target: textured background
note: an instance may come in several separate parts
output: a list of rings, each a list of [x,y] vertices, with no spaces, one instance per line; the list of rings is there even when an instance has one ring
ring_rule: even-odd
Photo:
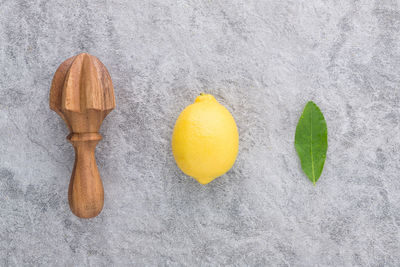
[[[251,0],[137,1],[0,1],[0,265],[69,265],[116,266],[132,264],[139,266],[169,265],[204,266],[230,265],[329,266],[400,266],[400,89],[400,2],[393,0],[328,1],[324,0],[262,1]],[[104,139],[98,146],[96,154],[106,193],[104,211],[95,219],[83,220],[71,215],[67,200],[67,190],[74,159],[73,147],[66,141],[67,128],[59,116],[48,108],[48,97],[52,76],[61,61],[84,50],[99,57],[109,70],[114,82],[117,107],[105,120],[101,129]],[[204,187],[183,174],[175,165],[170,147],[170,139],[176,117],[201,92],[211,93],[232,112],[240,130],[240,152],[233,170]],[[294,147],[294,130],[302,110],[307,100],[314,100],[325,114],[329,131],[329,151],[324,171],[316,187],[303,175]]]

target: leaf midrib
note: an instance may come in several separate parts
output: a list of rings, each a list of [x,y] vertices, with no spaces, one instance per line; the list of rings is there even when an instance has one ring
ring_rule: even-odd
[[[310,147],[311,161],[312,171],[313,183],[315,186],[315,171],[314,167],[313,150],[313,144],[312,123],[312,117],[313,109],[311,109],[310,116]]]

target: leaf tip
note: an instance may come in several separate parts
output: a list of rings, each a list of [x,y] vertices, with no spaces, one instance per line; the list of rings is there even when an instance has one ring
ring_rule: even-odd
[[[310,101],[307,102],[306,106],[311,105],[317,106],[316,103],[310,100]]]

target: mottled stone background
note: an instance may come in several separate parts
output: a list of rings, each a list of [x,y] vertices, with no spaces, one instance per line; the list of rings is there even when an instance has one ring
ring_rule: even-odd
[[[223,266],[400,266],[400,0],[329,1],[325,0],[239,0],[77,1],[46,1],[0,0],[0,265],[95,266]],[[105,189],[105,206],[98,218],[87,220],[79,219],[70,212],[67,200],[67,190],[74,159],[73,147],[66,141],[67,128],[59,116],[48,108],[49,87],[56,68],[65,59],[83,51],[96,55],[109,69],[115,88],[117,107],[105,120],[101,129],[104,139],[98,146],[96,154]],[[233,170],[204,187],[183,174],[176,166],[170,148],[170,140],[177,115],[201,92],[211,93],[233,113],[240,131],[240,152]],[[314,100],[325,114],[329,132],[329,149],[324,171],[315,188],[302,172],[294,147],[294,131],[302,109],[308,100]]]

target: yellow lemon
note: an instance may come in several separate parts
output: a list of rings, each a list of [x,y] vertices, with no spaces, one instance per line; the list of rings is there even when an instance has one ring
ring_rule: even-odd
[[[206,184],[227,172],[233,165],[236,159],[238,153],[239,137],[236,124],[230,112],[211,95],[207,94],[202,94],[196,98],[194,103],[186,107],[182,112],[178,118],[175,125],[172,138],[172,149],[175,160],[179,168],[186,174],[194,178],[201,184]]]

